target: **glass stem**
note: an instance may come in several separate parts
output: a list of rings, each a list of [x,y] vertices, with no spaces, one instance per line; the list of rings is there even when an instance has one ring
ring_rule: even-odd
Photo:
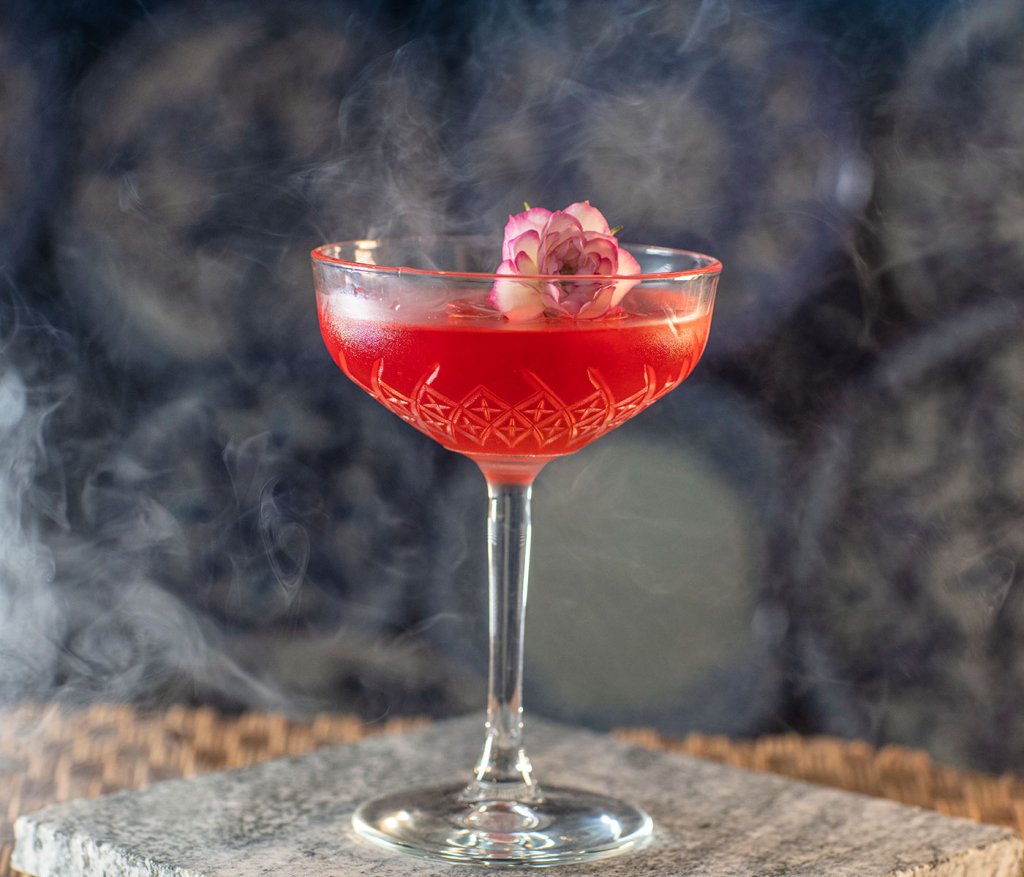
[[[531,485],[518,483],[495,483],[488,480],[489,636],[489,679],[485,744],[473,780],[464,793],[468,799],[478,801],[511,801],[527,803],[540,800],[540,790],[533,778],[531,765],[523,746],[522,691],[523,643],[531,533],[530,509]]]

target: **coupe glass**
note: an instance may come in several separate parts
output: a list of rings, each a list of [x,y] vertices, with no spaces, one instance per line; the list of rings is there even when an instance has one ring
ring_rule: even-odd
[[[352,817],[355,830],[374,843],[428,858],[481,865],[557,865],[599,859],[637,847],[652,833],[652,821],[640,808],[597,792],[543,785],[535,778],[523,744],[522,665],[530,538],[530,485],[550,460],[577,451],[634,416],[686,379],[705,348],[721,263],[701,254],[648,246],[627,246],[642,268],[618,308],[595,320],[553,317],[512,323],[487,304],[501,252],[501,239],[439,237],[427,239],[366,240],[325,245],[312,252],[319,318],[324,341],[339,368],[378,402],[445,447],[473,459],[487,480],[490,625],[487,711],[482,753],[471,778],[442,787],[394,791],[363,804]],[[537,282],[599,286],[610,278],[556,275],[536,278]]]

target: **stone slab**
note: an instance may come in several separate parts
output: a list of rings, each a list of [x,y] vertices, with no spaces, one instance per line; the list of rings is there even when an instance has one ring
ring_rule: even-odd
[[[407,734],[381,736],[359,743],[238,770],[164,782],[145,789],[54,806],[18,819],[13,867],[40,877],[339,877],[369,874],[379,877],[448,874],[468,866],[434,864],[383,850],[356,838],[348,823],[356,804],[371,795],[401,787],[449,780],[469,771],[483,736],[480,719],[459,719]],[[613,793],[643,806],[655,820],[655,835],[648,847],[625,856],[569,868],[573,875],[747,877],[1016,877],[1024,876],[1024,839],[1010,830],[942,816],[937,813],[682,756],[655,752],[593,733],[533,721],[528,728],[528,745],[540,780]]]

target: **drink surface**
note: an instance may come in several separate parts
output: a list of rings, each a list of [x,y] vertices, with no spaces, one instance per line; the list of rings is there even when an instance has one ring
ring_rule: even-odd
[[[668,292],[633,290],[639,311],[590,321],[558,319],[511,323],[501,317],[442,313],[411,320],[353,314],[340,295],[319,297],[319,315],[324,340],[337,365],[355,382],[386,407],[446,447],[473,457],[552,457],[574,452],[637,414],[681,382],[693,370],[706,344],[711,312],[680,315],[667,310]],[[677,312],[681,301],[678,294],[671,297]]]

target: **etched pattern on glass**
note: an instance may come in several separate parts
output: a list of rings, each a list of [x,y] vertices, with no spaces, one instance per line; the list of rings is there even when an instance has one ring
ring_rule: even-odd
[[[573,403],[564,401],[534,372],[524,369],[523,376],[536,390],[517,402],[509,402],[480,384],[461,399],[452,399],[432,387],[442,368],[438,363],[406,395],[384,381],[384,359],[377,359],[372,367],[370,392],[391,411],[429,435],[442,441],[467,439],[483,447],[496,438],[508,448],[526,452],[531,446],[538,450],[554,444],[583,445],[619,426],[677,386],[689,370],[687,364],[673,377],[660,382],[652,366],[643,367],[643,380],[636,391],[621,399],[616,399],[608,383],[597,368],[589,367],[585,371],[594,391]]]

